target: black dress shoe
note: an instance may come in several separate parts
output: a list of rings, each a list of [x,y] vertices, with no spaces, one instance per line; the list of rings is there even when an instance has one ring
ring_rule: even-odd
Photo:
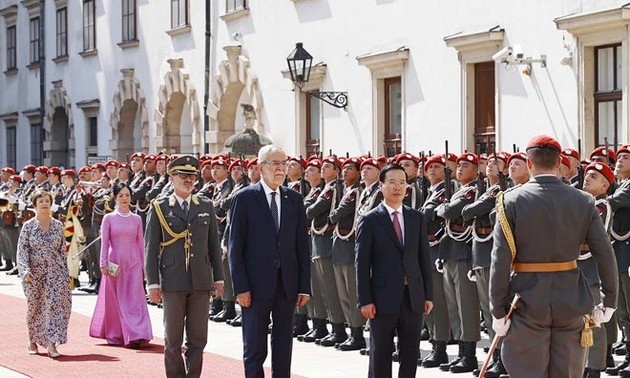
[[[18,275],[18,269],[16,265],[14,268],[9,271],[8,270],[6,274],[11,276],[16,275]]]
[[[369,356],[370,352],[370,351],[369,347],[368,347],[361,349],[360,352],[361,355]]]
[[[606,368],[605,371],[608,375],[619,375],[619,371],[624,369],[630,366],[630,360],[626,359],[617,365],[613,367]]]
[[[14,267],[14,265],[12,261],[10,260],[6,260],[5,264],[1,267],[0,266],[0,271],[9,271],[13,269]]]
[[[238,327],[242,326],[242,316],[240,313],[236,318],[232,319],[229,324],[234,327]]]

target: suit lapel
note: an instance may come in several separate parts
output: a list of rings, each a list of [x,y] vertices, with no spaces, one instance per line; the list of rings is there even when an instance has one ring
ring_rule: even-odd
[[[387,210],[383,204],[380,204],[378,208],[377,208],[380,215],[379,218],[383,224],[386,232],[395,242],[398,247],[402,249],[397,235],[395,231],[389,214]]]
[[[417,232],[420,231],[420,227],[417,226],[411,223],[413,218],[410,214],[410,210],[407,208],[403,207],[404,227],[404,237],[405,247],[409,245],[409,241],[412,234],[413,235],[414,229],[416,233]]]
[[[274,222],[269,205],[269,203],[266,197],[264,189],[260,182],[256,184],[257,186],[257,196],[258,202],[262,209],[264,215],[267,219],[268,223],[272,226],[275,231],[276,229],[276,225],[275,227]]]

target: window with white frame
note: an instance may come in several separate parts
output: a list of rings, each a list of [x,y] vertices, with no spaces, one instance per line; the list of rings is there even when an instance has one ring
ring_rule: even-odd
[[[14,25],[7,28],[6,35],[6,44],[7,64],[6,69],[8,70],[17,69],[16,52],[16,26]]]
[[[30,160],[31,164],[38,166],[43,165],[43,156],[42,156],[44,136],[44,130],[41,123],[35,123],[30,125],[31,138],[30,147],[31,155]]]
[[[39,17],[35,17],[30,19],[29,25],[30,33],[30,64],[39,63],[40,57],[40,21]]]
[[[96,49],[96,32],[95,9],[95,0],[84,0],[83,5],[83,51],[88,51]]]
[[[233,12],[241,9],[245,9],[247,7],[247,3],[246,0],[226,0],[226,13]]]
[[[67,56],[67,7],[57,9],[56,14],[56,49],[57,57],[63,57]]]
[[[307,156],[310,156],[316,154],[321,151],[320,131],[321,123],[321,100],[314,96],[309,95],[305,95],[306,111],[306,133],[305,148]]]
[[[7,166],[15,168],[17,159],[16,146],[17,146],[16,141],[16,126],[11,126],[6,128],[6,156]]]
[[[87,142],[87,146],[90,147],[96,147],[98,142],[98,121],[96,116],[88,116],[87,119],[87,129],[88,127],[87,134],[88,138]]]
[[[594,74],[595,84],[595,91],[593,95],[595,106],[594,105],[595,115],[595,138],[597,146],[603,146],[607,142],[612,146],[617,146],[621,143],[622,89],[622,49],[621,44],[615,44],[611,45],[599,46],[594,49],[595,55],[595,70]]]
[[[188,15],[188,0],[171,0],[171,27],[172,29],[188,25],[189,24]]]
[[[384,104],[385,108],[384,115],[384,136],[383,140],[385,156],[393,156],[402,152],[402,97],[401,76],[384,79]]]
[[[126,42],[133,41],[137,40],[136,27],[136,0],[122,0],[122,42]]]

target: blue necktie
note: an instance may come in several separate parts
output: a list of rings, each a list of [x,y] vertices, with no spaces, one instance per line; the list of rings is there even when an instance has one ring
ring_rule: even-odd
[[[279,230],[279,217],[277,204],[275,199],[277,194],[276,192],[271,192],[271,201],[270,208],[272,217],[277,230]]]
[[[188,215],[188,205],[187,201],[183,201],[182,204],[182,209],[185,214]]]

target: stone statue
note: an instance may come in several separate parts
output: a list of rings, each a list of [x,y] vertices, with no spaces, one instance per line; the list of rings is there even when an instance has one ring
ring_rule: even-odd
[[[273,143],[270,139],[263,135],[258,134],[254,129],[257,119],[255,110],[253,106],[249,104],[240,104],[243,109],[243,115],[245,119],[245,128],[239,133],[231,136],[226,140],[224,145],[225,147],[224,152],[239,156],[239,155],[256,156],[261,147]]]

